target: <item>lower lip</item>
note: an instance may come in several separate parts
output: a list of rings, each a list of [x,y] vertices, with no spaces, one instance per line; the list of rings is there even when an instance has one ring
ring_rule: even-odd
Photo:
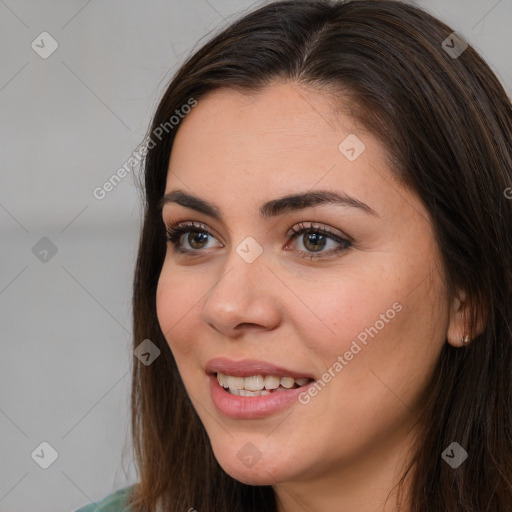
[[[265,395],[249,397],[233,395],[223,388],[219,383],[216,375],[209,375],[211,395],[213,403],[220,412],[226,416],[236,419],[251,419],[265,417],[289,407],[294,402],[298,402],[298,396],[303,392],[307,390],[310,385],[314,384],[314,381],[304,386],[280,392],[275,392]]]

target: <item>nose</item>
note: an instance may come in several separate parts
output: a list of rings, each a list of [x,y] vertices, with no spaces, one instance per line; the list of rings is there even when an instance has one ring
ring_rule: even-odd
[[[279,290],[279,282],[273,273],[265,264],[262,254],[255,261],[248,263],[234,251],[232,255],[222,267],[223,271],[205,299],[202,310],[202,320],[213,329],[225,336],[235,338],[240,336],[248,329],[272,330],[278,326],[281,320],[282,312],[278,296]]]

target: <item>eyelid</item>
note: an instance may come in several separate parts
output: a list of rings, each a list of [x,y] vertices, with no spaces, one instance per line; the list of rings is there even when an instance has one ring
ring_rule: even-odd
[[[344,232],[338,229],[319,223],[315,221],[302,221],[293,225],[286,233],[286,238],[291,238],[296,235],[302,230],[317,230],[327,234],[335,238],[341,239],[350,243],[354,243],[354,239],[350,236]]]
[[[175,221],[167,220],[169,221],[164,221],[164,225],[167,232],[183,227],[188,228],[189,231],[193,231],[193,228],[197,228],[197,230],[204,231],[214,236],[218,241],[224,245],[222,238],[215,229],[213,229],[208,225],[202,222],[198,221],[185,220],[181,221]]]
[[[323,224],[316,221],[301,221],[291,226],[284,235],[289,239],[301,229],[317,229],[326,232],[331,235],[336,236],[352,243],[356,241],[349,235],[347,233],[335,228]],[[182,220],[173,220],[171,219],[167,220],[163,220],[164,225],[167,230],[179,228],[181,226],[192,226],[205,231],[209,232],[217,238],[217,240],[222,241],[222,238],[215,229],[214,229],[200,221]]]

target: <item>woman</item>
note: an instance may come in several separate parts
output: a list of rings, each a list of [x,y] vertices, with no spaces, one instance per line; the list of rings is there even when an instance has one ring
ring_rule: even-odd
[[[286,1],[265,5],[232,24],[189,58],[166,90],[151,124],[145,162],[145,214],[134,283],[134,361],[131,422],[141,482],[106,498],[100,510],[231,512],[235,511],[352,511],[463,512],[512,510],[512,300],[512,188],[512,110],[510,100],[492,71],[463,38],[419,8],[392,0],[358,0],[346,2]]]

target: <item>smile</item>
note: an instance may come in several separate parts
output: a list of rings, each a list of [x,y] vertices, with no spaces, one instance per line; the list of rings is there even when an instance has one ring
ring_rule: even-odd
[[[244,377],[230,375],[219,372],[216,374],[219,384],[231,394],[246,397],[267,395],[276,392],[285,392],[291,389],[295,389],[304,386],[313,380],[306,378],[295,378],[287,376],[282,377],[271,375],[256,375]]]

